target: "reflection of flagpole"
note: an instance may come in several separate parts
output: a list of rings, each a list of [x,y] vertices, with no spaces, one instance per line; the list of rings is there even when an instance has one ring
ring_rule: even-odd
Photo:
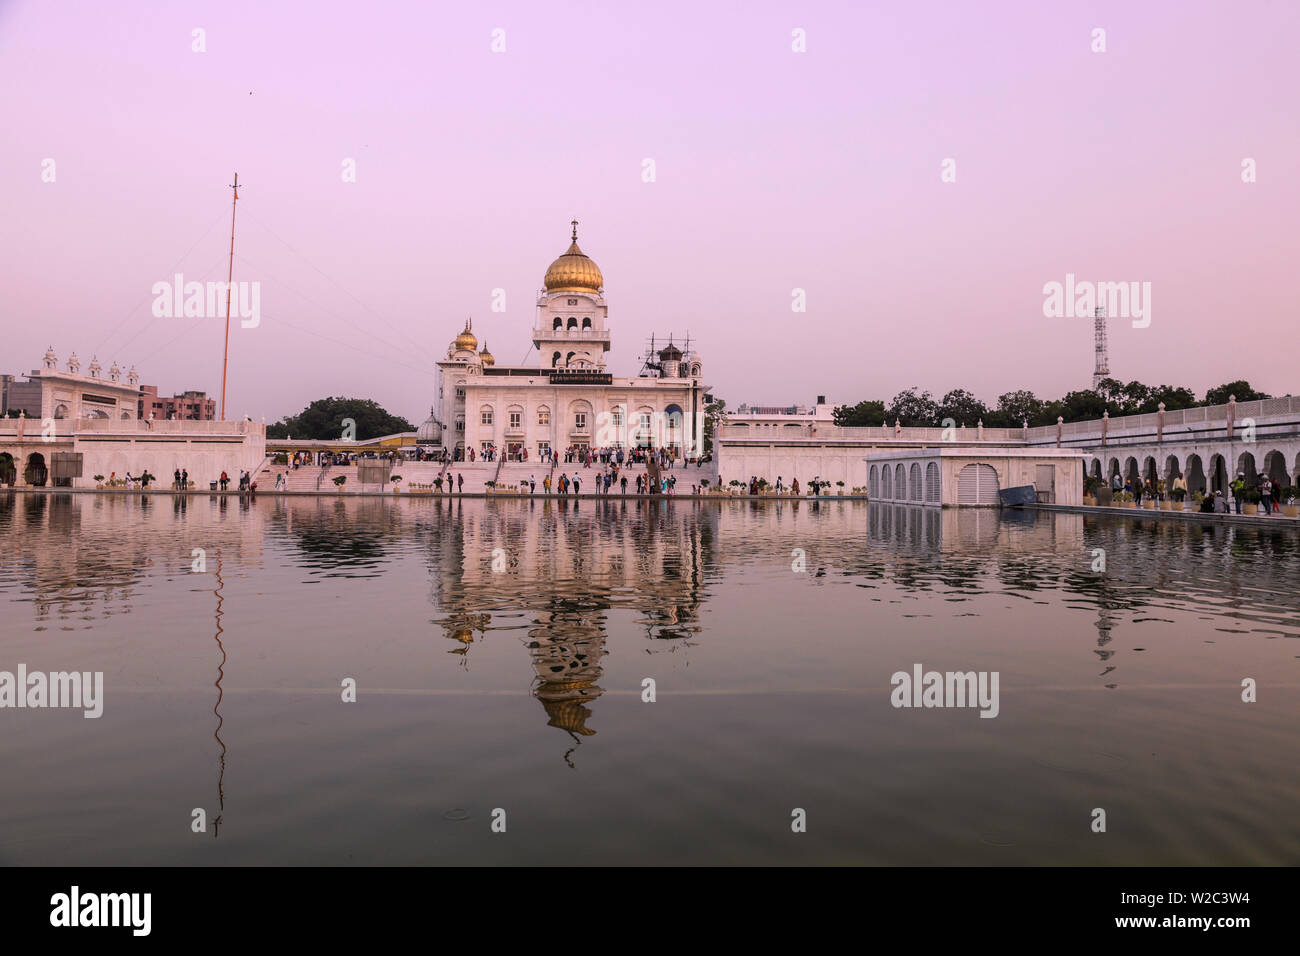
[[[213,711],[219,721],[213,735],[220,747],[218,785],[219,813],[214,822],[214,839],[218,836],[224,810],[224,773],[226,762],[226,747],[219,734],[224,721],[218,709],[223,697],[222,680],[224,676],[224,668],[227,658],[221,639],[223,631],[221,620],[223,613],[222,607],[224,599],[222,593],[224,582],[221,574],[222,558],[218,549],[216,577],[219,586],[213,591],[217,601],[215,615],[216,632],[214,638],[221,653],[221,661],[217,669],[217,678],[214,684],[219,691]]]

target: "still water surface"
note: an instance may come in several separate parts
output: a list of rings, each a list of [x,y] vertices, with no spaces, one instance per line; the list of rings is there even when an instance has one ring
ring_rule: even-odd
[[[1155,519],[947,512],[860,503],[359,500],[7,494],[0,495],[0,669],[104,671],[104,716],[93,721],[71,710],[0,709],[0,864],[830,863],[835,864],[1300,864],[1300,538],[1294,532],[1200,527]],[[892,708],[890,676],[919,662],[927,669],[1000,672],[1000,715],[982,720],[976,710]],[[1241,702],[1241,681],[1258,681],[1258,703]],[[792,809],[807,811],[807,833],[791,833]],[[207,833],[190,832],[193,809],[207,811]],[[506,810],[507,833],[490,832],[493,809]],[[1090,831],[1095,807],[1107,811],[1107,833]],[[343,679],[356,679],[357,703],[341,701]],[[642,679],[656,680],[657,701],[642,702]],[[1096,549],[1105,549],[1107,572],[1093,573]],[[206,552],[206,571],[192,571],[196,547]],[[792,571],[796,548],[806,555],[807,573]]]

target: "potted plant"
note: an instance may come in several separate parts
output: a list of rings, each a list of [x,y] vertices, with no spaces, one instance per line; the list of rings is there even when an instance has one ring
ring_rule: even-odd
[[[1256,515],[1258,512],[1258,506],[1262,498],[1262,495],[1257,487],[1248,487],[1244,489],[1242,497],[1244,502],[1243,513],[1246,515]]]
[[[1134,498],[1133,493],[1126,491],[1118,491],[1113,494],[1113,500],[1118,507],[1131,509],[1135,507]]]
[[[402,475],[390,475],[390,481],[394,484],[393,493],[399,493],[401,488],[397,486],[402,480]]]
[[[496,480],[487,480],[485,483],[485,494],[491,495],[495,495],[496,484]],[[440,489],[440,482],[439,484],[439,491]]]
[[[1192,506],[1193,504],[1192,510],[1199,512],[1200,507],[1206,496],[1204,492],[1199,491],[1195,491],[1191,493]]]
[[[339,475],[332,479],[333,484],[341,491],[343,490],[343,486],[347,480],[347,476]]]
[[[842,479],[835,482],[838,489],[839,489],[838,494],[842,496],[845,483]]]
[[[1171,510],[1180,511],[1185,509],[1185,500],[1187,493],[1186,489],[1182,488],[1174,488],[1171,493],[1172,501]]]
[[[103,489],[104,485],[105,476],[101,474],[97,474],[92,477],[96,484],[97,489]]]
[[[1297,503],[1297,499],[1300,498],[1300,488],[1293,486],[1284,488],[1279,499],[1282,501],[1281,508],[1283,515],[1287,517],[1300,517],[1300,503]]]

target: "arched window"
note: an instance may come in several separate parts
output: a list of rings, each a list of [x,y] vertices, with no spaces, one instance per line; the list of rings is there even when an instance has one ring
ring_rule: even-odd
[[[582,329],[592,329],[592,320],[588,317],[584,317],[582,321]]]
[[[892,469],[886,464],[882,469],[882,498],[889,499],[893,498],[892,489]]]
[[[480,418],[482,426],[489,426],[493,425],[494,418],[493,415],[493,410],[491,406],[482,406],[480,414]]]
[[[566,364],[572,361],[576,352],[569,352],[566,358]]]
[[[879,489],[879,481],[878,466],[872,465],[869,473],[868,492],[869,498],[873,499],[878,497]]]
[[[895,498],[901,500],[906,500],[906,472],[904,466],[900,463],[895,466],[894,481]]]
[[[553,324],[553,329],[558,330],[562,329],[563,321],[561,317],[555,317]]]
[[[537,414],[537,424],[540,426],[550,426],[550,411],[548,406],[539,406]]]
[[[938,464],[932,461],[927,464],[926,471],[925,500],[928,504],[940,504],[940,472]]]
[[[983,463],[965,465],[958,474],[958,503],[962,505],[995,505],[999,503],[999,484],[997,472],[992,466]]]
[[[614,428],[622,428],[624,420],[624,415],[622,407],[616,406],[611,410],[611,423]]]
[[[569,317],[567,327],[570,330],[577,329],[578,325],[576,317]]]
[[[560,352],[557,351],[553,353],[552,363],[552,367],[558,367],[558,364],[562,356]]]
[[[919,463],[913,462],[910,467],[909,474],[909,482],[908,499],[914,501],[922,501],[922,473]]]
[[[68,413],[68,407],[64,404],[60,404],[55,408],[54,419],[63,419],[67,417]]]

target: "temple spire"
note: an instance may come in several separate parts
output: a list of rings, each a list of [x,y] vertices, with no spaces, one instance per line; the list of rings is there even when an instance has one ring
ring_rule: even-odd
[[[578,221],[575,219],[571,221],[572,229],[572,241],[576,243],[577,239],[577,231]]]

